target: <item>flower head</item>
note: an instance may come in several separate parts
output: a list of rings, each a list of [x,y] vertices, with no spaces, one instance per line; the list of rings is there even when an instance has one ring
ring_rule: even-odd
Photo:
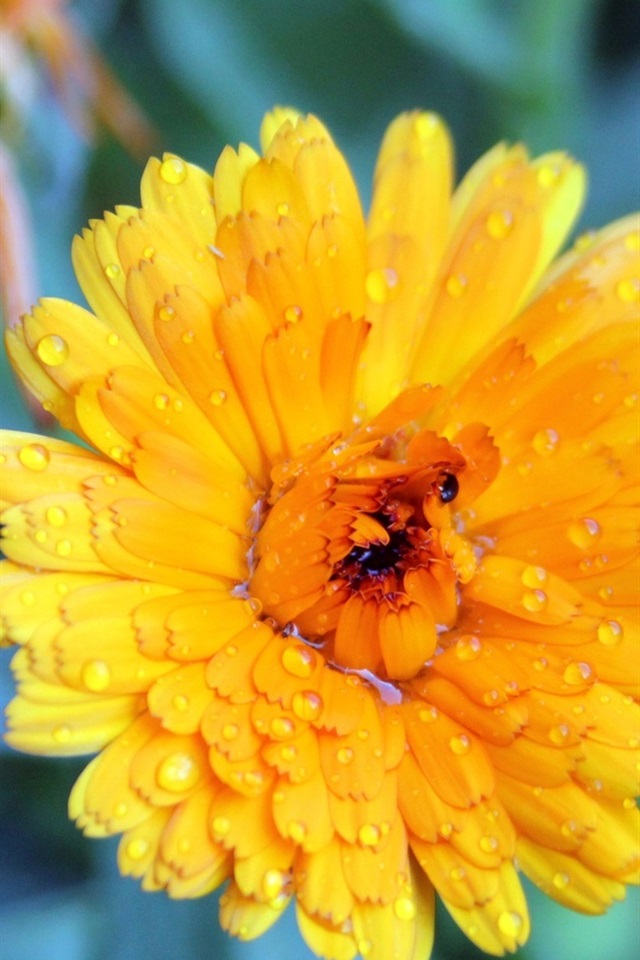
[[[583,171],[561,153],[531,161],[522,147],[497,147],[478,162],[451,196],[451,149],[446,129],[432,114],[407,113],[392,123],[382,143],[367,221],[346,163],[319,120],[278,109],[264,119],[261,157],[247,146],[223,150],[212,176],[172,155],[150,161],[142,180],[142,208],[121,207],[75,239],[77,275],[94,313],[60,300],[43,300],[7,338],[13,363],[43,405],[91,447],[8,433],[4,445],[5,619],[8,638],[22,645],[13,662],[20,692],[9,708],[9,741],[20,750],[59,755],[100,751],[73,788],[70,813],[91,837],[121,833],[120,870],[176,897],[197,897],[230,880],[220,902],[222,925],[242,938],[258,936],[294,898],[302,936],[321,957],[416,960],[429,954],[435,890],[470,939],[496,955],[524,943],[530,925],[519,870],[569,908],[601,913],[637,878],[638,664],[636,595],[638,222],[630,217],[586,238],[550,268],[582,202]]]

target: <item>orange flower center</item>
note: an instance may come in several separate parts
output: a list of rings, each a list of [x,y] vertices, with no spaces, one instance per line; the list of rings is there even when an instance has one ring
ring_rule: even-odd
[[[459,583],[468,583],[477,568],[474,549],[462,531],[454,510],[458,496],[463,497],[468,477],[473,477],[474,461],[468,461],[461,444],[448,440],[420,424],[439,392],[423,386],[407,391],[367,425],[359,428],[346,440],[335,436],[318,443],[298,457],[275,468],[253,549],[253,571],[249,591],[260,601],[265,615],[275,620],[280,628],[322,648],[328,661],[343,669],[367,671],[383,680],[409,679],[423,668],[436,649],[438,634],[456,624]],[[483,452],[495,449],[483,432],[480,443]]]

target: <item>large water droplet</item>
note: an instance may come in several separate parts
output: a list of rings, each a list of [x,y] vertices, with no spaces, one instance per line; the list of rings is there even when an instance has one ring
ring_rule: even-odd
[[[625,303],[630,303],[637,302],[640,298],[640,281],[636,278],[620,280],[616,287],[616,293],[619,299]]]
[[[262,881],[262,890],[265,896],[269,899],[273,899],[281,893],[286,880],[285,876],[279,869],[270,869],[265,872]]]
[[[465,733],[450,738],[449,743],[450,748],[454,754],[461,756],[467,754],[471,748],[471,740]]]
[[[108,688],[111,681],[111,671],[108,663],[100,659],[92,659],[85,662],[82,668],[81,674],[82,680],[86,688],[93,692],[101,692]]]
[[[322,712],[324,704],[320,695],[314,691],[309,690],[297,691],[292,698],[292,711],[298,718],[304,721],[311,722],[316,721],[320,716]]]
[[[458,639],[455,645],[455,653],[458,658],[463,661],[471,661],[476,659],[482,654],[482,642],[476,635],[464,635]]]
[[[535,590],[540,588],[548,582],[548,573],[544,567],[531,565],[525,567],[521,575],[521,583],[525,586]]]
[[[514,218],[511,211],[504,209],[499,209],[491,212],[486,219],[485,224],[489,236],[497,240],[505,239],[512,230],[514,225]]]
[[[602,535],[602,531],[600,526],[597,521],[591,518],[584,518],[571,524],[568,529],[568,536],[573,545],[583,550],[587,550],[599,541]]]
[[[394,901],[394,913],[398,919],[408,921],[413,919],[416,914],[416,907],[412,899],[408,897],[400,897]]]
[[[532,441],[533,448],[538,455],[545,457],[549,456],[555,453],[559,444],[559,434],[553,429],[542,429],[535,434]]]
[[[146,856],[150,849],[150,844],[145,838],[135,838],[126,843],[126,854],[132,861],[140,861]]]
[[[200,770],[198,764],[190,754],[179,751],[168,755],[162,760],[156,772],[156,779],[159,786],[170,792],[183,792],[189,790],[196,785],[200,777]]]
[[[599,625],[597,629],[597,638],[604,646],[613,646],[619,643],[623,637],[623,629],[620,623],[615,620],[603,620]]]
[[[209,400],[213,405],[218,407],[222,406],[225,402],[227,398],[227,394],[225,390],[222,389],[212,390],[209,396]]]
[[[522,595],[522,605],[528,612],[535,613],[543,611],[547,605],[548,601],[547,594],[542,590],[537,589],[537,590],[528,591]]]
[[[188,174],[188,167],[179,157],[171,157],[164,160],[159,169],[160,177],[167,183],[173,185],[181,184],[185,181]]]
[[[445,288],[447,292],[452,298],[457,299],[461,297],[466,293],[468,285],[468,281],[467,277],[461,274],[452,274],[447,279],[445,283]]]
[[[65,510],[58,506],[52,506],[47,509],[45,514],[46,520],[51,526],[58,528],[63,527],[67,519],[67,515]]]
[[[365,824],[358,830],[358,841],[364,846],[374,846],[381,840],[381,832],[380,827],[374,824]]]
[[[281,657],[281,661],[284,668],[291,675],[301,679],[308,678],[313,671],[315,665],[316,655],[311,649],[301,645],[286,646]]]
[[[390,268],[380,268],[369,271],[366,277],[365,284],[365,291],[370,300],[375,303],[382,304],[389,302],[394,299],[398,292],[398,285],[399,281],[396,271]]]
[[[61,336],[54,334],[50,334],[41,338],[38,342],[36,349],[39,359],[46,365],[52,367],[57,367],[64,363],[69,354],[69,347],[67,343]]]
[[[524,924],[523,917],[518,913],[514,911],[504,911],[499,915],[498,922],[499,929],[502,934],[510,938],[518,936],[522,929]]]
[[[567,665],[563,674],[563,679],[568,685],[579,686],[590,680],[593,676],[593,671],[590,665],[585,662],[574,661]]]

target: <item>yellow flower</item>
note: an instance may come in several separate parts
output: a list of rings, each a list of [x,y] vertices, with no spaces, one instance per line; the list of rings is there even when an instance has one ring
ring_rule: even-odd
[[[301,934],[318,955],[339,960],[424,960],[433,939],[434,890],[466,934],[484,950],[498,955],[526,941],[529,922],[519,869],[562,904],[589,913],[603,912],[637,876],[638,677],[637,572],[638,221],[629,217],[582,241],[550,269],[581,204],[584,173],[561,153],[531,161],[522,147],[497,146],[475,165],[452,196],[450,138],[438,118],[421,112],[399,116],[383,139],[367,221],[346,163],[319,120],[278,109],[264,120],[261,157],[247,146],[223,150],[212,176],[174,156],[150,161],[142,179],[142,208],[119,207],[74,242],[74,264],[93,314],[65,301],[46,299],[8,337],[10,356],[32,393],[93,449],[25,434],[6,434],[4,448],[5,620],[8,637],[22,646],[13,661],[20,692],[9,708],[9,742],[23,751],[61,755],[100,751],[72,790],[70,814],[90,837],[121,833],[119,868],[176,897],[202,896],[229,878],[220,906],[223,926],[243,939],[262,934],[294,898]]]

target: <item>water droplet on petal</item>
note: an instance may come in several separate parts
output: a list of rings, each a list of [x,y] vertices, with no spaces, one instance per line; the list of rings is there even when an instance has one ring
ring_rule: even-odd
[[[93,692],[101,692],[109,687],[111,680],[111,671],[109,665],[104,660],[98,659],[91,659],[82,666],[81,677],[84,684],[87,689]]]
[[[52,736],[56,743],[60,744],[64,744],[69,742],[71,738],[71,730],[69,726],[65,725],[61,725],[53,729]]]
[[[482,851],[486,853],[493,853],[497,851],[499,847],[499,842],[497,838],[493,836],[486,835],[480,838],[479,845]]]
[[[551,742],[558,746],[564,745],[567,741],[571,732],[569,725],[565,723],[561,723],[551,728],[548,735]]]
[[[604,620],[599,625],[597,629],[597,638],[604,646],[613,646],[619,643],[623,637],[623,629],[620,623],[614,620]]]
[[[347,765],[353,760],[354,754],[353,749],[346,747],[341,748],[337,750],[336,756],[338,761],[341,765]]]
[[[270,869],[265,872],[262,881],[262,891],[267,898],[272,899],[278,896],[282,891],[286,879],[284,874],[279,869]]]
[[[569,663],[563,672],[563,678],[566,683],[570,685],[577,686],[589,681],[593,676],[593,671],[591,667],[587,662],[576,662]]]
[[[229,723],[223,726],[221,731],[223,739],[228,742],[235,740],[239,736],[240,730],[239,726],[237,724]]]
[[[476,635],[464,635],[458,639],[455,645],[455,653],[458,658],[463,661],[469,661],[477,659],[482,654],[482,642]]]
[[[158,393],[154,395],[153,401],[154,405],[157,410],[162,411],[166,410],[170,404],[170,398],[167,394],[163,393]]]
[[[524,568],[521,577],[522,584],[532,589],[536,589],[545,585],[548,581],[548,573],[544,567],[531,565]]]
[[[290,821],[287,826],[288,835],[294,842],[299,844],[303,843],[307,836],[307,828],[305,824],[300,821]]]
[[[632,303],[638,301],[640,298],[640,281],[636,278],[629,279],[624,279],[619,282],[616,287],[616,293],[619,299],[625,303]]]
[[[184,182],[188,173],[188,168],[184,161],[177,157],[171,157],[164,160],[159,169],[160,177],[167,183],[173,185],[177,185]]]
[[[461,274],[452,274],[446,279],[445,288],[447,292],[452,298],[457,299],[463,296],[467,292],[468,281],[467,277]]]
[[[533,438],[532,443],[533,448],[538,455],[545,457],[549,456],[555,453],[558,447],[559,441],[559,436],[556,430],[550,429],[544,429],[537,432]]]
[[[231,828],[231,822],[227,817],[221,816],[216,816],[212,822],[212,830],[215,836],[219,837],[223,837],[228,834]]]
[[[159,308],[158,312],[158,316],[160,320],[164,322],[168,322],[174,319],[175,315],[175,309],[171,306],[166,306],[166,305]]]
[[[45,366],[56,367],[62,365],[69,355],[69,348],[68,344],[61,336],[54,334],[50,334],[41,338],[38,342],[36,349],[39,358]]]
[[[293,645],[286,647],[281,656],[281,661],[284,668],[291,675],[301,679],[308,678],[313,671],[315,665],[316,657],[315,653],[307,647],[300,645]]]
[[[513,228],[514,220],[512,212],[505,209],[493,210],[488,216],[485,223],[487,232],[493,239],[500,240],[506,238]]]
[[[227,399],[227,395],[226,391],[221,389],[217,389],[212,391],[209,396],[209,401],[215,406],[219,407],[223,405]]]
[[[381,840],[381,830],[376,824],[365,824],[358,830],[358,841],[364,846],[374,846]]]
[[[400,897],[394,901],[394,913],[398,919],[408,921],[413,919],[416,914],[416,907],[412,899],[408,897]]]
[[[441,126],[441,122],[438,116],[434,113],[424,112],[415,117],[413,121],[413,130],[417,138],[422,142],[427,142],[431,140],[434,134]]]
[[[182,694],[176,694],[172,699],[172,705],[175,710],[179,712],[183,712],[186,711],[189,705],[189,698]]]
[[[295,731],[294,723],[288,717],[275,717],[271,720],[270,727],[270,734],[277,739],[283,739],[291,736]]]
[[[23,466],[35,472],[40,472],[46,469],[50,461],[50,455],[48,449],[41,444],[33,443],[21,448],[18,454],[18,459]]]
[[[146,839],[140,838],[135,838],[126,843],[126,854],[132,861],[140,861],[146,856],[150,848],[150,844]]]
[[[450,738],[449,743],[450,748],[454,754],[461,756],[467,754],[471,748],[471,739],[464,733]]]
[[[528,611],[534,613],[541,612],[547,606],[548,600],[547,594],[542,590],[538,589],[536,590],[528,591],[522,595],[522,606]]]
[[[297,691],[292,698],[292,711],[300,720],[311,722],[316,721],[320,716],[323,710],[324,705],[321,696],[313,690],[305,690],[303,691]]]
[[[597,521],[591,518],[585,518],[570,525],[568,529],[568,536],[573,545],[583,550],[587,550],[601,539],[602,533],[601,528]]]
[[[72,552],[72,544],[70,540],[66,539],[61,539],[56,544],[56,552],[58,556],[65,558],[70,556]]]
[[[524,920],[520,914],[514,911],[504,911],[499,915],[498,922],[498,926],[501,933],[510,938],[518,936],[522,929],[524,924]]]
[[[564,889],[568,886],[570,882],[570,877],[568,873],[562,872],[556,872],[553,877],[552,881],[554,886],[559,890]]]
[[[450,874],[450,878],[455,881],[460,881],[464,879],[466,875],[466,870],[462,867],[456,867],[451,869]]]
[[[365,284],[366,293],[370,300],[375,303],[382,304],[389,302],[394,299],[398,292],[398,276],[395,270],[388,268],[379,268],[369,271],[366,277]]]
[[[105,267],[105,272],[106,276],[110,279],[116,279],[120,275],[121,271],[120,265],[116,263],[112,263]]]
[[[52,526],[59,528],[63,526],[67,519],[67,514],[65,510],[58,506],[52,506],[47,509],[45,515],[47,522]]]
[[[183,792],[189,790],[195,786],[200,778],[200,767],[190,754],[180,751],[168,755],[161,762],[156,772],[156,779],[159,786],[170,792]]]

